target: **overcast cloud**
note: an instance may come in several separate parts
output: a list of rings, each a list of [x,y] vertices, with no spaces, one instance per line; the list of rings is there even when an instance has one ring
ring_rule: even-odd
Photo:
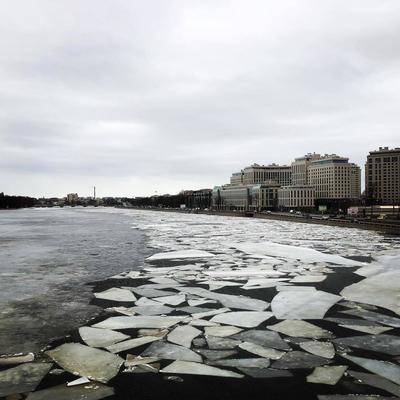
[[[183,0],[179,1],[57,0],[18,0],[1,2],[0,35],[0,192],[38,196],[62,196],[72,191],[88,197],[94,184],[100,195],[145,195],[214,186],[228,182],[230,174],[252,163],[288,163],[307,152],[338,153],[363,166],[368,152],[382,146],[399,147],[400,97],[400,2],[396,0],[265,0],[255,1]]]

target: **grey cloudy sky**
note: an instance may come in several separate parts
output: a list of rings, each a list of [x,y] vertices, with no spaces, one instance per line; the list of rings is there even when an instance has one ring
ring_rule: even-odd
[[[290,163],[293,158],[308,152],[338,153],[363,166],[367,152],[381,146],[399,146],[400,98],[400,2],[396,0],[258,0],[245,1],[201,0],[125,0],[25,0],[1,2],[0,37],[0,192],[38,196],[62,196],[70,191],[89,196],[95,183],[100,195],[145,195],[214,186],[228,181],[230,173],[252,163]]]

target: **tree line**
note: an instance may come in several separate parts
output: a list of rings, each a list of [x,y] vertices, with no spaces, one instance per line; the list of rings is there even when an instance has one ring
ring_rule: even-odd
[[[25,196],[13,196],[5,195],[2,191],[0,194],[0,209],[15,209],[22,208],[31,207],[35,206],[37,200],[34,198],[29,197]]]

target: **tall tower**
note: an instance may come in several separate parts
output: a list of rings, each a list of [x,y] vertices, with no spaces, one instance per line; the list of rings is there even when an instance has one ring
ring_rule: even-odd
[[[93,198],[95,201],[96,197],[96,188],[94,185],[93,189],[94,189],[93,195],[94,194]]]

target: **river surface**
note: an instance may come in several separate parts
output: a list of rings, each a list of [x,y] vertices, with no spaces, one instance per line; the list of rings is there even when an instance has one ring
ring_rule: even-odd
[[[132,220],[119,212],[111,213],[104,212],[100,209],[66,208],[62,209],[27,209],[12,211],[0,211],[0,354],[38,350],[52,339],[65,335],[68,331],[81,325],[100,311],[97,307],[88,305],[92,296],[90,282],[98,281],[123,271],[137,268],[142,262],[147,250],[145,236],[139,231],[131,228]]]
[[[90,283],[101,280],[124,271],[140,268],[145,258],[158,251],[170,251],[194,249],[208,251],[216,255],[214,261],[222,268],[231,265],[256,267],[264,261],[257,256],[245,259],[236,251],[237,243],[258,244],[268,241],[292,246],[307,247],[323,252],[367,261],[391,251],[400,256],[400,242],[398,238],[369,231],[289,222],[239,218],[231,217],[102,208],[65,208],[61,209],[28,209],[13,211],[0,211],[0,354],[38,350],[52,339],[63,336],[69,331],[84,324],[101,310],[89,304],[92,296]]]

